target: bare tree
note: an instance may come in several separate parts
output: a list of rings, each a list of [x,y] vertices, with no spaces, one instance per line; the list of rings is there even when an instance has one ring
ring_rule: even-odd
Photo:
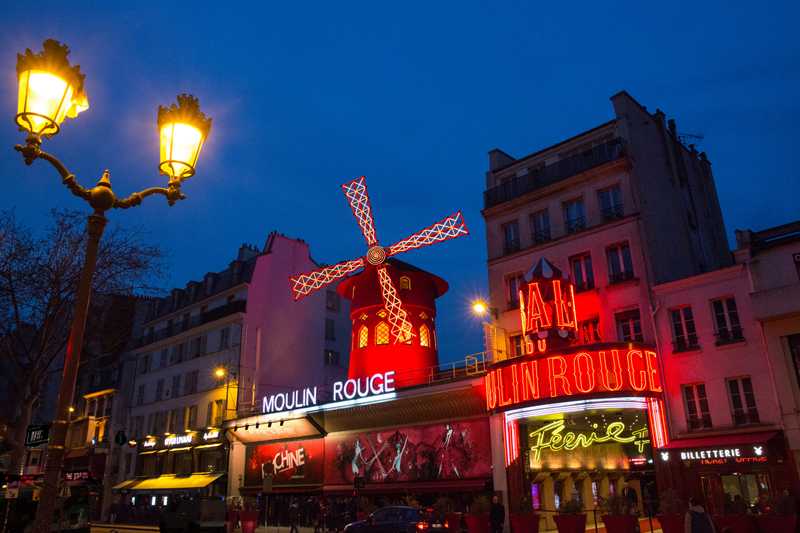
[[[49,227],[39,236],[19,223],[12,212],[0,212],[0,421],[6,425],[6,446],[11,452],[10,472],[17,472],[23,455],[25,432],[43,392],[44,385],[56,362],[64,353],[68,338],[76,291],[81,271],[86,241],[86,215],[77,211],[53,210]],[[106,231],[99,248],[96,271],[93,281],[93,295],[124,295],[153,292],[152,280],[159,274],[162,254],[157,247],[145,244],[138,233],[112,226]],[[84,346],[96,341],[99,331],[92,327],[91,313]]]

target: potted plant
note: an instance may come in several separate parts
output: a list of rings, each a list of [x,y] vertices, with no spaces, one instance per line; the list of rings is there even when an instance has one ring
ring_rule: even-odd
[[[467,528],[470,533],[488,533],[489,527],[489,512],[491,505],[490,499],[485,495],[478,495],[473,501],[469,508],[469,512],[465,517]]]
[[[684,502],[678,497],[678,493],[673,489],[668,489],[660,494],[659,499],[659,514],[656,516],[662,529],[663,533],[683,533],[684,529],[684,518],[687,508]]]
[[[533,512],[531,500],[529,495],[525,494],[520,499],[513,508],[510,517],[511,533],[538,533],[539,529],[539,515]]]
[[[602,509],[603,513],[602,517],[607,533],[635,533],[637,524],[637,518],[630,513],[629,505],[626,499],[621,496],[612,495],[603,501]]]
[[[586,522],[586,515],[583,510],[580,500],[576,499],[571,499],[559,505],[558,514],[553,517],[559,533],[584,533]]]

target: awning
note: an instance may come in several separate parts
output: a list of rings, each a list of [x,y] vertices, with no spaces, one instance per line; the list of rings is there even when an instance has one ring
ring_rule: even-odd
[[[767,443],[779,433],[778,431],[762,431],[758,432],[719,435],[715,436],[700,436],[693,438],[678,439],[670,441],[666,448],[670,449],[699,448],[736,445],[761,444]]]
[[[131,480],[126,480],[113,486],[111,490],[121,490],[128,489],[134,485],[140,480],[136,479],[129,479]]]
[[[164,475],[154,478],[149,478],[141,480],[134,486],[130,487],[131,490],[140,491],[165,490],[176,489],[199,489],[207,486],[224,475],[223,473],[215,473],[213,474],[193,474],[189,476]]]

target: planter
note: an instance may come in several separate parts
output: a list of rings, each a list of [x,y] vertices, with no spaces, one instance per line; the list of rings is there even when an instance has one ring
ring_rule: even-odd
[[[796,515],[758,515],[756,518],[757,525],[760,532],[773,533],[780,532],[795,532],[797,524],[797,519]]]
[[[520,514],[512,513],[510,517],[511,533],[539,533],[539,524],[540,518],[538,514],[530,513],[522,513]]]
[[[658,515],[657,519],[662,529],[663,533],[684,533],[684,515],[671,514],[669,515]]]
[[[636,529],[638,521],[636,517],[629,515],[603,515],[602,518],[607,533],[636,533]]]
[[[731,533],[756,533],[757,529],[755,517],[748,515],[727,515],[723,516],[714,516],[714,523],[718,530],[730,529]],[[783,530],[779,529],[769,532],[772,533]]]
[[[554,520],[556,524],[559,533],[585,533],[586,518],[586,514],[559,514],[554,516]]]
[[[489,513],[469,513],[464,516],[468,532],[471,533],[488,533],[489,529]]]

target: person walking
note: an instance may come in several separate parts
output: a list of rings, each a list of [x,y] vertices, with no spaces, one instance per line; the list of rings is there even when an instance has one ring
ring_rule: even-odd
[[[505,508],[500,501],[498,495],[493,495],[490,511],[490,533],[502,533],[504,528],[505,516]]]
[[[299,506],[296,500],[290,504],[289,513],[289,520],[290,528],[289,533],[299,533],[298,525],[299,515]]]
[[[693,497],[689,499],[690,506],[686,513],[684,523],[684,533],[717,533],[711,517],[705,510],[700,499]]]

